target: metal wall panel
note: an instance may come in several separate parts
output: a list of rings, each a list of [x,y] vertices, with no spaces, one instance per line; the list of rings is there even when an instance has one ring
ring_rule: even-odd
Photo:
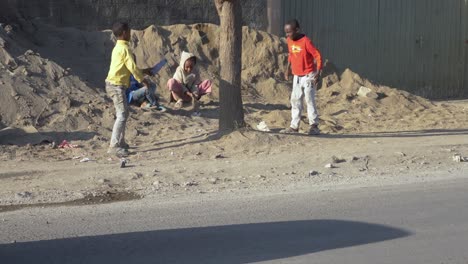
[[[467,18],[468,0],[302,0],[283,0],[283,21],[296,17],[301,23],[302,30],[309,35],[324,55],[340,68],[350,68],[370,79],[383,84],[401,88],[425,97],[442,99],[468,97],[467,63],[468,63],[467,45],[465,44],[468,34]]]

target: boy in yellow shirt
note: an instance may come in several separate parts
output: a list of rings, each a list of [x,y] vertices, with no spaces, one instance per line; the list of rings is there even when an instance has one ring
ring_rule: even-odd
[[[126,123],[129,113],[128,106],[128,102],[125,91],[130,85],[130,76],[133,75],[136,80],[148,87],[150,87],[148,81],[144,79],[144,74],[152,75],[149,70],[142,70],[137,68],[134,58],[129,46],[129,42],[131,35],[131,31],[127,23],[118,22],[113,25],[112,29],[114,36],[118,39],[112,53],[110,68],[106,81],[106,93],[112,98],[116,112],[116,120],[114,124],[108,154],[116,154],[117,156],[124,157],[129,154],[128,150],[129,146],[125,141],[125,135]]]

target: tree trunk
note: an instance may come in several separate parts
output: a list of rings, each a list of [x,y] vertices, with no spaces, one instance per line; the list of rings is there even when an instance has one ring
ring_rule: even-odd
[[[220,65],[220,103],[219,126],[219,131],[231,131],[245,126],[243,107],[241,92],[241,74],[242,52],[242,12],[240,0],[215,0],[216,7],[220,18],[220,39],[219,43]]]

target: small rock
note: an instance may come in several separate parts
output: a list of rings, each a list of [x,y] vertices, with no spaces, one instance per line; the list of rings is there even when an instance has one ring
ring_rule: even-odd
[[[35,53],[31,50],[27,50],[24,54],[25,56],[34,55]]]
[[[23,192],[21,192],[16,194],[17,197],[23,199],[27,199],[32,197],[32,193],[27,191]]]
[[[132,173],[130,176],[131,181],[132,180],[136,180],[141,178],[142,176],[143,178],[143,174],[142,173],[134,172],[136,173]]]
[[[309,177],[315,176],[319,175],[319,172],[314,170],[311,170],[309,173]]]
[[[218,154],[214,156],[214,159],[221,159],[225,158],[222,154]]]
[[[183,183],[183,186],[186,187],[194,186],[198,186],[198,183],[194,181],[191,181]]]
[[[396,154],[402,157],[406,157],[406,154],[402,152],[396,152]]]
[[[219,178],[215,177],[213,177],[208,180],[211,184],[217,184],[219,180]]]
[[[332,162],[335,163],[343,163],[347,161],[345,159],[334,156],[332,156]]]
[[[155,183],[154,181],[152,185],[157,186],[159,186],[163,183],[159,181],[155,181]]]
[[[327,164],[326,163],[325,168],[333,169],[331,168],[336,168],[336,166],[335,166],[331,163]]]
[[[195,153],[196,156],[199,156],[203,154],[200,152]]]
[[[358,91],[357,95],[361,97],[365,97],[373,99],[378,99],[378,94],[371,89],[363,86],[361,86]]]
[[[103,178],[105,179],[101,179],[97,182],[102,183],[106,183],[110,182],[110,180]]]

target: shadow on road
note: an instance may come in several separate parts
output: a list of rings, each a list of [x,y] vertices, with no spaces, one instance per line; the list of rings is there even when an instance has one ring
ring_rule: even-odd
[[[231,225],[129,233],[83,237],[0,245],[0,258],[3,263],[114,263],[216,263],[233,264],[275,260],[329,250],[374,243],[405,237],[410,235],[409,231],[382,225],[359,222],[335,220],[311,220],[309,221],[300,221]]]

